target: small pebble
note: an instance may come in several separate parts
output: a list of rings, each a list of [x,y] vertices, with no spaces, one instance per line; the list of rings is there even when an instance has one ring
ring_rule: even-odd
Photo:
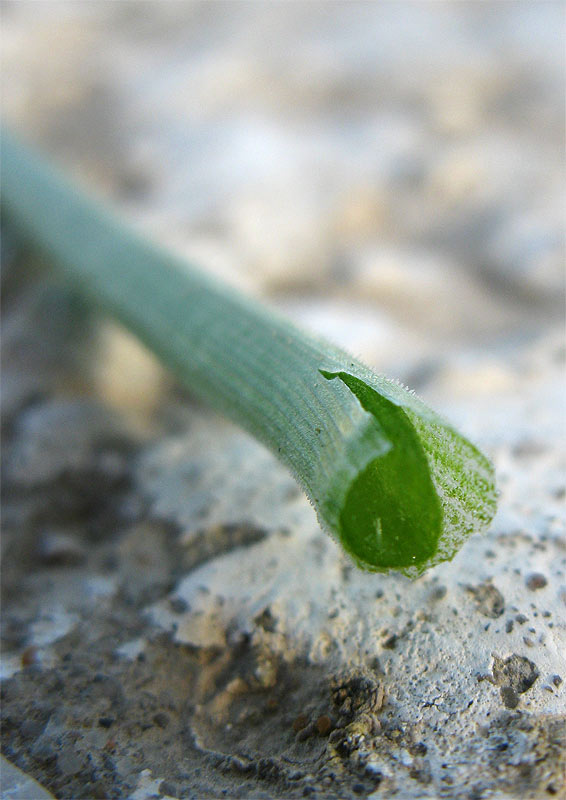
[[[548,583],[547,579],[543,574],[539,573],[532,573],[527,577],[526,581],[526,585],[529,590],[534,591],[545,587]]]

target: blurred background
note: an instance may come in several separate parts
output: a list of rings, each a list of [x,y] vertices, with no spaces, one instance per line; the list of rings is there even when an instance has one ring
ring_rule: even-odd
[[[451,364],[451,391],[466,393],[471,375],[477,391],[490,392],[506,380],[497,362],[551,331],[560,341],[564,298],[564,5],[560,2],[40,2],[17,1],[2,3],[2,101],[5,120],[148,233],[245,290],[268,299],[305,326],[322,332],[375,367],[424,391],[432,378],[441,384],[443,365]],[[141,403],[139,387],[160,373],[156,366],[113,329],[99,349],[98,375],[108,395],[124,405]]]
[[[378,370],[409,385],[477,442],[495,462],[501,505],[487,537],[472,537],[458,557],[412,583],[398,575],[371,576],[351,569],[317,526],[314,513],[291,479],[261,447],[197,405],[135,340],[113,323],[87,310],[6,225],[2,237],[2,645],[3,751],[59,797],[118,797],[193,796],[266,797],[269,786],[244,782],[241,754],[258,759],[276,784],[292,765],[301,780],[283,797],[314,795],[313,774],[324,780],[326,738],[298,742],[293,721],[317,693],[326,693],[318,714],[329,713],[325,673],[374,657],[383,670],[387,703],[380,715],[385,735],[372,739],[384,771],[362,775],[368,792],[379,780],[384,797],[474,796],[523,797],[558,795],[563,784],[563,614],[566,597],[564,534],[565,463],[564,215],[566,22],[564,2],[160,2],[3,0],[1,14],[3,120],[143,232],[348,349]],[[250,668],[269,689],[282,651],[305,697],[283,683],[267,712],[261,692],[234,700],[226,719],[218,711]],[[333,796],[322,782],[317,796],[360,797],[359,766],[347,767]],[[519,687],[497,686],[513,658]],[[238,755],[223,772],[205,753]],[[242,723],[240,701],[258,715]]]

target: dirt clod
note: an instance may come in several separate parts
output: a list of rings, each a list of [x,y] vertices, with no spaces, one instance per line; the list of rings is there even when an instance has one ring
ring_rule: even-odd
[[[539,671],[535,664],[530,660],[523,656],[514,654],[505,659],[495,656],[493,664],[493,680],[495,684],[512,690],[518,694],[524,693],[531,688],[539,676]]]
[[[382,683],[368,673],[361,671],[353,671],[337,677],[332,681],[331,694],[333,702],[340,714],[348,718],[352,718],[362,712],[376,712],[380,710],[384,701],[384,688]]]
[[[476,586],[467,586],[466,588],[469,593],[473,595],[479,613],[489,618],[497,618],[503,614],[505,609],[505,601],[503,595],[490,581],[486,581]]]

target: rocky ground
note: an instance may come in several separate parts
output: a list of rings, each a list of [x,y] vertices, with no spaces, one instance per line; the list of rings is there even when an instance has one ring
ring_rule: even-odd
[[[455,559],[412,582],[399,575],[367,575],[354,569],[318,528],[313,511],[284,469],[253,440],[193,401],[128,334],[90,312],[7,227],[3,239],[3,307],[2,753],[16,768],[2,764],[3,797],[111,798],[548,798],[565,792],[566,591],[563,282],[563,19],[561,3],[410,4],[16,3],[3,4],[3,104],[8,120],[152,235],[350,349],[375,367],[410,385],[479,443],[497,465],[500,509],[488,534],[469,541]]]

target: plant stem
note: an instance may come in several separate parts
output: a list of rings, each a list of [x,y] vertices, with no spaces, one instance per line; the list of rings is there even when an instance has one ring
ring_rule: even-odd
[[[85,295],[128,327],[199,397],[262,441],[290,468],[315,507],[321,525],[336,538],[359,566],[376,572],[395,567],[413,576],[439,561],[450,559],[467,536],[485,527],[492,518],[496,503],[492,465],[479,451],[402,386],[375,374],[337,347],[301,331],[281,317],[219,283],[182,260],[158,248],[118,222],[108,211],[69,184],[29,149],[4,131],[2,137],[2,209],[8,219]]]

